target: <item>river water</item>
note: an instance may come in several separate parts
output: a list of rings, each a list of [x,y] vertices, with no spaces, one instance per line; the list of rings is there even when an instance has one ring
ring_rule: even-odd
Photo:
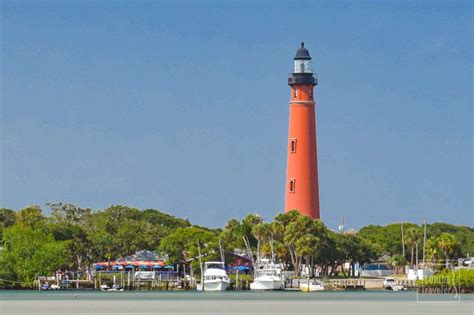
[[[435,295],[419,296],[416,292],[410,291],[399,292],[387,291],[363,291],[351,292],[347,291],[306,293],[298,291],[275,291],[269,292],[237,291],[215,292],[175,291],[135,291],[115,292],[81,291],[0,291],[0,314],[145,314],[160,313],[175,314],[179,313],[206,314],[347,314],[474,314],[474,295]]]

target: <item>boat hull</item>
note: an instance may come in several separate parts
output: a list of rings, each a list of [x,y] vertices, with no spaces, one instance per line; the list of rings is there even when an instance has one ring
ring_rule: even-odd
[[[316,284],[310,284],[309,286],[306,284],[301,284],[300,286],[300,290],[304,292],[308,292],[323,291],[324,289],[325,288],[321,285]]]
[[[256,279],[255,281],[250,284],[250,289],[253,290],[281,290],[284,288],[284,284],[282,280],[280,279],[267,279],[263,280]]]
[[[223,281],[213,281],[211,282],[205,282],[204,285],[204,291],[215,291],[213,292],[219,291],[223,291],[227,290],[228,286],[229,286],[229,282]],[[202,286],[201,284],[198,284],[197,289],[199,291],[203,291]]]

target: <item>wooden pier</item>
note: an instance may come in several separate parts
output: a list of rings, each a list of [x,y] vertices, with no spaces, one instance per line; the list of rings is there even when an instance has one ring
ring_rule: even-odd
[[[334,280],[330,280],[330,284],[335,288],[341,290],[349,290],[354,291],[354,290],[358,291],[362,290],[366,290],[366,284],[365,280],[361,279],[338,279]]]

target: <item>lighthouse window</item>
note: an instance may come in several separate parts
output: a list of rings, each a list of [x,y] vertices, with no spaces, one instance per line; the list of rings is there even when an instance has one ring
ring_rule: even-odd
[[[290,152],[292,153],[296,153],[296,142],[297,142],[296,138],[292,138],[291,140],[290,138]]]
[[[295,96],[293,97],[297,98],[298,96],[298,90],[296,89],[294,90],[294,94]]]
[[[312,98],[312,91],[310,88],[309,93],[309,98]]]
[[[291,178],[289,184],[290,185],[289,190],[290,193],[294,193],[295,191],[295,179]]]

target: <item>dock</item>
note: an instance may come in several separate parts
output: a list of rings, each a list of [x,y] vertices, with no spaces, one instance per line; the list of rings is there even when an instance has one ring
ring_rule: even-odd
[[[342,290],[346,290],[357,291],[366,290],[366,283],[365,279],[334,279],[336,280],[331,280],[329,281],[332,286],[337,289]]]

